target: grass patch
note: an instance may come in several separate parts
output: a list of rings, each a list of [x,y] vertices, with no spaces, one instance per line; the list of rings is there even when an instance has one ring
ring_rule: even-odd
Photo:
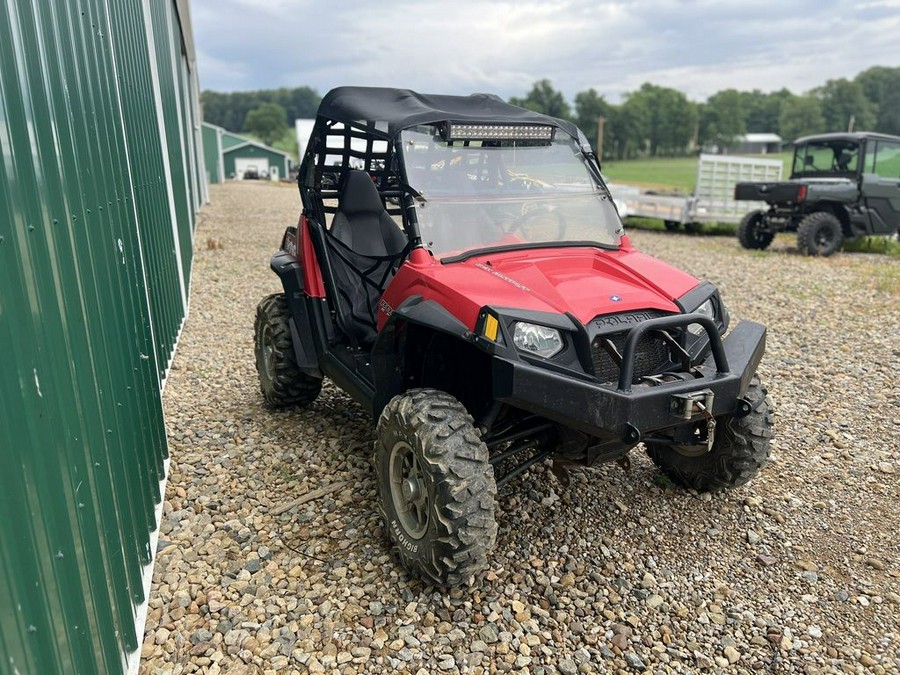
[[[843,243],[843,251],[849,252],[882,253],[894,258],[900,259],[900,241],[894,239],[890,237],[880,236],[872,236],[870,237],[861,237],[855,240]],[[900,277],[900,271],[895,274]]]
[[[875,287],[878,291],[890,294],[896,296],[900,296],[900,266],[891,266],[882,270],[875,280]]]
[[[649,189],[682,192],[688,194],[693,193],[696,183],[696,178],[699,156],[671,158],[654,158],[604,162],[602,166],[604,175],[613,182],[637,185]],[[757,159],[781,159],[784,165],[783,177],[790,176],[791,152],[766,155],[748,155]]]
[[[736,236],[737,225],[729,223],[718,223],[711,223],[695,224],[693,230],[688,233],[693,234],[713,236]],[[630,216],[625,219],[626,228],[633,229],[656,231],[666,231],[663,221],[651,218]],[[685,232],[682,225],[676,232]]]
[[[636,185],[649,189],[664,190],[675,190],[686,193],[692,193],[695,185],[698,161],[698,157],[681,157],[675,158],[641,159],[616,162],[605,162],[602,167],[604,175],[608,177],[610,181]]]

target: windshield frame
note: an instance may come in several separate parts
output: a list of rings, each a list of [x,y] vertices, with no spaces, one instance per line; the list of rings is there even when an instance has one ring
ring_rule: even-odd
[[[403,213],[411,231],[416,233],[417,244],[429,250],[433,257],[444,264],[463,261],[472,257],[498,252],[567,247],[589,247],[607,250],[617,250],[621,248],[625,234],[623,223],[608,188],[603,180],[595,157],[581,139],[573,137],[560,128],[554,128],[554,139],[547,143],[521,142],[471,139],[467,141],[457,140],[445,141],[440,124],[425,124],[400,130],[395,139],[395,154],[405,193]],[[490,189],[474,198],[449,192],[438,195],[430,194],[415,173],[423,170],[422,165],[414,170],[411,153],[407,149],[426,138],[433,144],[430,149],[440,147],[440,152],[466,157],[463,171],[478,164],[470,161],[478,152],[483,155],[498,151],[496,159],[504,166],[499,151],[525,149],[533,147],[552,147],[557,152],[569,147],[579,164],[572,163],[572,167],[580,166],[584,173],[577,172],[577,180],[585,187],[579,188],[577,182],[565,189],[545,183],[541,184],[541,189],[550,188],[543,200],[561,200],[567,197],[583,197],[608,202],[611,208],[606,214],[598,213],[598,221],[593,225],[598,233],[605,230],[609,240],[577,238],[543,239],[539,241],[497,242],[484,246],[470,245],[451,250],[434,250],[423,234],[421,209],[430,204],[477,203],[497,204],[517,202],[516,198]],[[528,183],[533,180],[528,174],[516,175],[515,179]],[[517,200],[523,204],[534,197],[522,196]],[[507,171],[509,176],[514,176],[513,171],[505,168],[500,173]]]
[[[795,145],[791,167],[791,179],[800,178],[854,178],[859,176],[864,162],[863,157],[865,145],[862,141],[847,139],[811,139]],[[832,165],[830,169],[803,170],[808,166],[801,158],[801,153],[807,158],[810,147],[821,150],[828,149],[833,153]],[[842,171],[834,167],[838,155],[838,151],[856,153],[853,158],[855,168]]]

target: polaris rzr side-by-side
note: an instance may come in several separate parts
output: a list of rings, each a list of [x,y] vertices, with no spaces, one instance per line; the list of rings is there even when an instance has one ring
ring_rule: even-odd
[[[537,463],[550,459],[556,471],[608,461],[627,462],[627,452],[642,442],[652,461],[676,483],[699,490],[716,490],[746,484],[767,460],[774,415],[767,393],[755,373],[764,351],[766,330],[759,324],[743,320],[723,339],[730,317],[716,288],[632,248],[584,135],[573,124],[513,106],[492,95],[454,96],[422,95],[406,90],[343,87],[324,96],[298,178],[303,208],[297,227],[288,227],[271,263],[285,290],[260,302],[255,325],[256,362],[264,399],[274,407],[313,403],[327,376],[377,420],[374,460],[379,502],[387,533],[406,569],[430,582],[445,586],[464,583],[485,566],[496,537],[496,489]]]

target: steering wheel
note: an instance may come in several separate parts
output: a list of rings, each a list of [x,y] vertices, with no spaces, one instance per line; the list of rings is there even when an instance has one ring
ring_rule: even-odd
[[[513,221],[507,229],[508,234],[519,232],[529,241],[544,241],[563,240],[566,229],[565,219],[559,209],[546,206],[540,206],[528,210]]]
[[[502,181],[501,193],[543,192],[543,187],[525,174],[512,174],[505,177]]]

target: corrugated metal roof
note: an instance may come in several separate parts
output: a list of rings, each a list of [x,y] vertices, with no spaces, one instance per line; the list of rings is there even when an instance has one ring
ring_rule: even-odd
[[[253,146],[268,152],[286,157],[292,160],[292,156],[288,153],[276,149],[261,143],[249,139],[245,139],[243,143],[229,147],[223,149],[223,154],[228,154],[247,146]]]
[[[774,133],[748,133],[739,138],[742,142],[751,143],[779,143],[783,142],[783,138]]]

